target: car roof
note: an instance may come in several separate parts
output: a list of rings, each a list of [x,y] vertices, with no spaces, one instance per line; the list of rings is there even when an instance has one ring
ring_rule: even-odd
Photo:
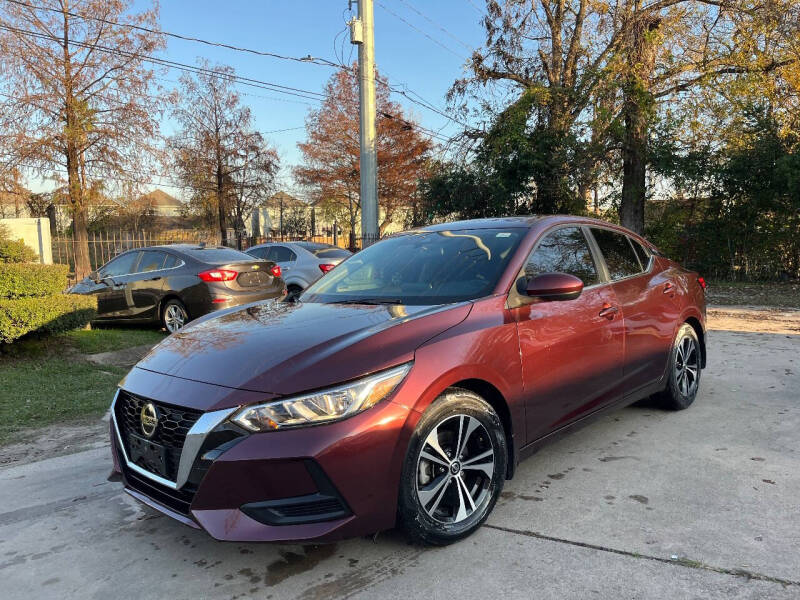
[[[455,221],[417,228],[410,231],[439,231],[473,229],[531,228],[535,225],[546,227],[556,224],[565,224],[572,223],[593,226],[600,226],[617,230],[638,239],[644,239],[642,236],[622,226],[603,220],[586,216],[557,214],[555,215],[534,215],[512,216]]]
[[[439,231],[452,230],[475,229],[523,228],[529,228],[543,217],[529,215],[527,216],[516,216],[485,218],[450,222],[420,227],[415,230],[419,231]]]

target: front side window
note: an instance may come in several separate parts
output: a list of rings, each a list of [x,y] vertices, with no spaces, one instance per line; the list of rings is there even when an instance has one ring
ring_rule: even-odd
[[[429,231],[415,231],[389,238],[372,245],[353,256],[308,288],[301,298],[305,302],[338,303],[375,303],[421,305],[443,304],[479,298],[491,294],[528,229],[522,228]]]
[[[140,252],[133,251],[122,255],[114,259],[102,267],[99,271],[99,275],[102,277],[116,277],[129,274],[132,272]]]
[[[582,280],[585,286],[593,285],[598,282],[598,274],[591,251],[582,230],[577,227],[569,227],[559,229],[547,235],[538,245],[528,260],[525,266],[525,276],[529,279],[545,273],[564,273],[576,276]]]
[[[628,239],[625,235],[606,229],[592,228],[592,233],[604,257],[611,279],[616,280],[637,274],[642,271],[639,261]]]

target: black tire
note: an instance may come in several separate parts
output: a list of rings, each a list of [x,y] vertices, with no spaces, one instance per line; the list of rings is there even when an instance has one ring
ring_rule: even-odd
[[[169,300],[163,305],[161,313],[161,325],[170,333],[174,333],[184,327],[190,320],[190,316],[185,306],[180,300],[174,298]]]
[[[446,545],[467,537],[482,525],[495,505],[504,485],[508,456],[507,445],[502,422],[493,408],[480,396],[468,390],[452,387],[430,405],[422,416],[410,441],[403,467],[399,495],[399,522],[414,542],[435,545]],[[446,454],[455,454],[458,435],[462,438],[460,457],[446,458]],[[439,445],[439,451],[434,449],[429,440]],[[480,458],[489,450],[492,456]]]
[[[295,284],[290,284],[292,285],[287,286],[287,291],[286,300],[293,300],[297,298],[303,292],[303,288]]]
[[[679,330],[673,343],[668,364],[666,388],[655,396],[664,408],[671,410],[682,410],[688,408],[694,401],[698,392],[702,369],[702,349],[697,335],[693,327],[685,322]]]

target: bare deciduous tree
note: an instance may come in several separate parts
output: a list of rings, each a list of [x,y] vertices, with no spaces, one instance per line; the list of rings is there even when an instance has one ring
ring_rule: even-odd
[[[158,7],[136,13],[130,12],[133,0],[30,0],[22,3],[3,2],[0,11],[0,99],[0,144],[4,149],[6,165],[22,165],[67,186],[76,243],[75,268],[79,278],[89,273],[87,190],[104,177],[142,169],[142,165],[148,163],[152,140],[158,131],[158,99],[150,96],[153,74],[145,57],[164,46],[163,36],[120,24],[157,28]]]
[[[216,224],[223,244],[227,243],[227,229],[232,225],[237,232],[237,241],[241,243],[241,226],[250,215],[254,207],[265,200],[272,188],[278,165],[277,153],[269,147],[261,135],[253,131],[252,115],[248,107],[242,105],[239,95],[233,86],[235,73],[231,67],[223,66],[212,67],[205,61],[201,65],[205,72],[182,76],[180,100],[173,110],[173,115],[181,126],[181,131],[170,140],[174,163],[181,179],[193,192],[192,205]]]

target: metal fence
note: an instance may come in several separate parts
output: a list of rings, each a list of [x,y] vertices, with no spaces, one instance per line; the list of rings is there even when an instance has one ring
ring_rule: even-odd
[[[117,255],[128,250],[142,247],[186,243],[194,243],[205,242],[209,244],[218,243],[219,236],[217,232],[198,230],[174,230],[154,233],[144,232],[109,231],[89,234],[89,256],[91,268],[95,270],[109,261]],[[356,250],[362,248],[362,240],[358,238],[352,239],[346,235],[328,235],[324,234],[311,236],[275,235],[243,238],[241,245],[242,250],[261,243],[301,241],[310,241],[329,244]],[[74,271],[75,263],[76,240],[69,236],[52,237],[52,255],[54,263],[70,265],[70,282],[75,283]],[[226,245],[236,248],[239,244],[234,236],[229,235]]]

